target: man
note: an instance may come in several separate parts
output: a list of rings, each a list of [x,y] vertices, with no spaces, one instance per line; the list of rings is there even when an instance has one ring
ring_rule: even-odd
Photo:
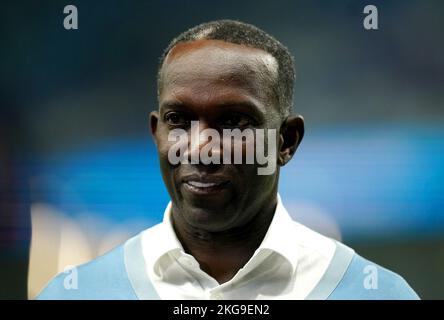
[[[278,194],[278,180],[281,167],[290,161],[304,135],[303,117],[291,114],[295,73],[292,56],[284,46],[272,37],[252,25],[234,21],[224,20],[202,24],[187,31],[171,42],[161,60],[158,76],[159,110],[150,114],[151,130],[157,146],[163,179],[172,199],[165,211],[163,222],[145,231],[108,253],[78,268],[78,289],[70,290],[64,288],[65,273],[57,276],[40,295],[41,299],[322,299],[418,299],[417,295],[401,277],[361,257],[344,245],[304,227],[290,218]],[[258,150],[268,154],[267,162],[258,160],[265,158]],[[245,160],[253,154],[255,161]],[[222,142],[217,140],[219,134],[223,134]],[[236,161],[236,151],[242,156]],[[231,134],[227,145],[226,133]],[[265,137],[258,135],[266,131]]]

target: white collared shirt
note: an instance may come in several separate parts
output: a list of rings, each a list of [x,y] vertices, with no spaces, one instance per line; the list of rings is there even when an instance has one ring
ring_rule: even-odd
[[[263,241],[248,262],[227,282],[220,284],[212,277],[199,268],[199,264],[193,256],[184,252],[183,248],[174,231],[171,220],[171,201],[165,210],[163,222],[144,231],[142,235],[142,248],[146,266],[147,275],[161,299],[197,300],[204,299],[222,300],[227,299],[304,299],[318,283],[332,260],[336,246],[334,241],[298,223],[291,218],[278,195],[277,207],[272,221]]]

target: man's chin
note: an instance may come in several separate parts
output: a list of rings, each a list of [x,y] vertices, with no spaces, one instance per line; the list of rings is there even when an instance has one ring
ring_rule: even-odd
[[[226,230],[230,223],[233,219],[233,215],[235,215],[235,210],[231,210],[226,207],[216,207],[214,208],[206,206],[207,207],[186,206],[183,213],[186,217],[185,218],[189,224],[196,228],[198,228],[210,232],[215,232],[222,231]]]

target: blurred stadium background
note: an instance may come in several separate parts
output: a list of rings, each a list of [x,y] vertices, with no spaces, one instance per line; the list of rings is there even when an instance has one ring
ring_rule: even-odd
[[[424,299],[444,299],[444,42],[444,2],[436,1],[243,1],[208,2],[200,1],[89,1],[1,2],[0,148],[0,298],[33,298],[48,280],[67,266],[87,261],[161,220],[168,196],[161,180],[155,150],[148,132],[148,113],[156,107],[156,77],[158,58],[170,40],[179,33],[199,23],[222,18],[238,19],[261,27],[289,47],[296,60],[295,110],[306,118],[306,136],[294,160],[282,172],[280,193],[288,209],[296,219],[355,248],[358,253],[401,274]],[[375,4],[379,11],[379,31],[367,31],[362,28],[363,9],[366,4]],[[79,12],[79,30],[67,32],[63,27],[63,6],[75,4]]]

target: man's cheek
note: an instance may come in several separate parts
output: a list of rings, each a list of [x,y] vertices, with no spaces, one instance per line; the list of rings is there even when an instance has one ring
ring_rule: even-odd
[[[187,146],[179,142],[178,142],[164,140],[158,143],[158,147],[159,157],[162,162],[167,163],[171,166],[175,166],[180,164],[184,157],[185,151]]]

